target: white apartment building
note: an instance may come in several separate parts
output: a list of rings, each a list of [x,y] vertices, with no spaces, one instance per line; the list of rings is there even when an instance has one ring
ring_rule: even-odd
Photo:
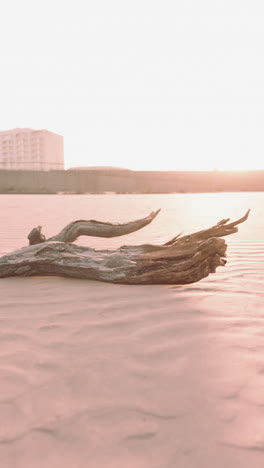
[[[0,131],[0,170],[42,170],[46,171],[51,170],[64,170],[64,152],[63,137],[47,130],[36,130],[25,128],[18,128],[5,131]]]

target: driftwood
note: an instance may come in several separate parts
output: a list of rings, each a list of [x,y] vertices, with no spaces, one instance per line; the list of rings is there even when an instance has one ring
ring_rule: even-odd
[[[178,235],[165,244],[159,246],[147,244],[136,246],[123,246],[116,250],[99,250],[78,246],[71,243],[82,235],[105,237],[115,237],[133,232],[147,225],[156,217],[160,209],[145,218],[125,224],[118,224],[104,223],[92,220],[88,221],[81,220],[70,223],[58,234],[46,240],[39,226],[31,231],[28,237],[30,245],[0,258],[0,277],[17,276],[50,275],[89,279],[115,283],[134,284],[184,284],[196,282],[214,272],[218,266],[225,266],[226,243],[221,237],[237,232],[237,225],[248,219],[249,211],[239,220],[229,223],[229,219],[225,219],[210,228],[184,236]]]
[[[73,242],[82,235],[97,237],[104,237],[106,238],[117,237],[131,233],[136,231],[151,223],[153,219],[157,216],[160,211],[160,208],[146,217],[132,222],[121,224],[116,224],[101,222],[94,220],[79,220],[70,223],[56,235],[47,239],[45,237],[41,232],[42,228],[40,225],[29,233],[28,237],[30,245],[40,243],[47,241],[69,242]]]

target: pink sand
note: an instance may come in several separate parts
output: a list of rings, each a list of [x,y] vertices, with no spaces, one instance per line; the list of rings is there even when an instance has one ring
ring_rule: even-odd
[[[4,468],[190,468],[262,468],[264,460],[264,423],[263,412],[264,396],[263,317],[249,317],[248,312],[260,295],[253,300],[244,295],[240,310],[231,292],[227,295],[220,294],[204,296],[198,293],[207,286],[202,282],[194,287],[124,286],[77,280],[41,277],[37,278],[11,278],[0,281],[1,312],[0,369],[1,375],[0,398],[1,417],[0,436],[0,466]]]
[[[114,248],[120,244],[160,243],[182,231],[189,232],[207,227],[225,217],[238,218],[251,208],[250,219],[239,228],[239,233],[226,238],[228,245],[228,264],[208,278],[190,286],[121,286],[96,282],[46,277],[0,279],[0,468],[263,468],[264,464],[264,290],[263,285],[264,245],[263,241],[264,219],[264,194],[181,194],[177,195],[129,196],[1,196],[0,255],[25,245],[27,235],[34,225],[42,224],[45,235],[53,235],[70,221],[80,218],[122,222],[139,218],[160,207],[162,211],[154,223],[131,236],[113,240],[81,238],[79,243],[100,248]]]

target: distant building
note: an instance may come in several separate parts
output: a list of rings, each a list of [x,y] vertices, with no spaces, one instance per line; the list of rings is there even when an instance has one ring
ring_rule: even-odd
[[[63,137],[47,130],[36,130],[25,128],[18,128],[5,131],[0,131],[0,170],[38,170],[42,171],[55,170],[64,170],[64,152]]]

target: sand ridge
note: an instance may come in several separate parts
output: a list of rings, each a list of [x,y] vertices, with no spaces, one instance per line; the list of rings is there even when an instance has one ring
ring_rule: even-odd
[[[85,468],[89,459],[88,467],[192,467],[223,466],[244,468],[250,465],[261,468],[264,455],[263,400],[264,371],[261,356],[262,346],[263,314],[251,321],[248,313],[255,300],[247,297],[247,308],[239,311],[232,290],[229,295],[199,295],[200,283],[198,287],[124,286],[85,281],[44,277],[40,278],[13,278],[1,280],[1,311],[0,370],[1,374],[0,401],[2,420],[0,435],[0,458],[2,466],[22,468],[60,466]]]
[[[62,278],[42,277],[1,279],[0,287],[0,468],[157,468],[264,468],[264,374],[263,351],[264,316],[263,266],[264,262],[263,223],[263,198],[254,194],[223,194],[191,196],[184,195],[173,197],[99,198],[89,217],[96,218],[95,210],[106,210],[107,203],[113,220],[126,221],[127,205],[135,219],[156,206],[163,206],[160,220],[148,230],[137,234],[128,242],[135,243],[168,240],[172,231],[202,228],[215,223],[215,211],[219,219],[227,215],[236,218],[251,206],[252,214],[239,233],[228,238],[227,265],[208,278],[187,286],[128,286]],[[91,197],[41,198],[41,211],[38,197],[17,199],[0,198],[4,211],[0,249],[3,253],[19,247],[35,221],[50,212],[47,208],[56,201],[55,211],[46,223],[52,229],[58,215],[58,225],[66,225],[64,203],[69,204],[69,221],[84,212]],[[198,209],[201,204],[209,219],[201,221]],[[175,226],[175,212],[187,227]],[[121,218],[109,208],[113,202]],[[16,213],[16,219],[12,218],[8,226],[10,213]],[[141,207],[138,200],[146,204]]]

